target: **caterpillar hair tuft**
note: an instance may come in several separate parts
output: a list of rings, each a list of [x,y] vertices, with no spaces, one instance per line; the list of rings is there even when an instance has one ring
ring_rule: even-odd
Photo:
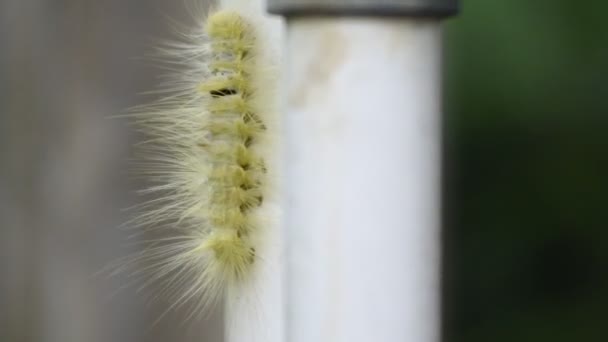
[[[261,27],[254,15],[231,10],[218,10],[209,15],[196,30],[180,34],[182,39],[160,48],[161,60],[171,70],[162,85],[160,98],[151,104],[137,107],[128,115],[146,138],[139,145],[140,154],[135,169],[136,174],[144,176],[150,184],[142,193],[150,198],[138,207],[137,214],[129,225],[159,232],[163,237],[151,239],[142,251],[128,260],[121,269],[135,269],[132,274],[146,279],[143,286],[158,281],[172,302],[172,307],[179,306],[196,297],[195,309],[215,302],[231,289],[247,282],[260,259],[259,253],[263,232],[272,220],[273,196],[269,184],[273,180],[272,141],[274,115],[273,92],[276,87],[273,62],[265,44]]]

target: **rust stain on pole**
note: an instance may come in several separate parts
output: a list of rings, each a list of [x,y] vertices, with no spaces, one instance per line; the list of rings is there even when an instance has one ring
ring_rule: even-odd
[[[329,81],[332,74],[345,60],[348,56],[348,51],[347,37],[340,31],[326,25],[327,30],[319,41],[319,49],[314,51],[315,55],[307,66],[306,78],[296,86],[298,90],[293,95],[289,100],[290,104],[296,107],[301,106],[307,102],[310,95],[310,89],[322,87]],[[323,25],[323,19],[319,19],[319,25]]]

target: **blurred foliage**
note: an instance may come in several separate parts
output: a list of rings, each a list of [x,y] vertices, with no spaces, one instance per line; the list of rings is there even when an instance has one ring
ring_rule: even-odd
[[[459,17],[448,21],[446,35],[445,202],[445,342],[554,341],[608,341],[608,207],[605,202],[608,191],[608,88],[608,1],[537,0],[467,0]]]

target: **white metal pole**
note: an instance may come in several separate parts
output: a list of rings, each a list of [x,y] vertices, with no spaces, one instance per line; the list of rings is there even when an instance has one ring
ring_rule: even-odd
[[[439,198],[440,186],[440,76],[441,30],[438,18],[389,18],[377,16],[361,16],[366,8],[356,7],[357,16],[331,15],[341,11],[340,1],[331,2],[325,7],[318,0],[313,8],[284,5],[290,0],[275,0],[275,11],[289,15],[287,22],[286,75],[286,110],[284,122],[285,154],[283,161],[285,171],[286,287],[286,342],[398,342],[436,342],[440,339],[439,289],[440,247],[440,217]]]
[[[259,240],[264,240],[264,247],[258,251],[253,280],[227,296],[225,320],[225,341],[230,342],[282,342],[284,338],[284,322],[282,286],[281,241],[280,231],[278,225],[278,217],[268,220],[272,227],[267,227],[260,233],[265,235]],[[284,28],[282,18],[275,16],[267,15],[265,9],[266,0],[219,0],[220,7],[239,11],[246,15],[254,16],[258,22],[260,34],[267,35],[263,38],[270,55],[280,53]],[[279,60],[281,56],[271,56]]]

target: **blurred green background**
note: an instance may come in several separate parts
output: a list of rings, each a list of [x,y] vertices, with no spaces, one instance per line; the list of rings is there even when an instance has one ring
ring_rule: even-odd
[[[526,341],[545,342],[608,342],[608,181],[608,25],[606,1],[538,0],[465,0],[461,15],[446,22],[444,144],[444,340],[448,342]],[[170,38],[167,18],[188,19],[181,0],[4,0],[0,2],[0,342],[221,341],[221,322],[217,314],[195,324],[183,324],[179,311],[152,325],[170,304],[161,301],[150,303],[132,288],[120,290],[130,279],[91,277],[107,263],[134,250],[124,241],[128,234],[115,229],[129,217],[121,210],[138,201],[130,192],[138,187],[127,175],[130,147],[137,139],[123,121],[106,118],[145,100],[137,92],[153,89],[160,71],[139,60],[159,38]]]
[[[597,342],[608,341],[608,108],[608,1],[534,0],[464,0],[462,14],[447,24],[446,44],[445,167],[444,228],[445,236],[444,311],[445,340],[459,342],[504,341]]]

